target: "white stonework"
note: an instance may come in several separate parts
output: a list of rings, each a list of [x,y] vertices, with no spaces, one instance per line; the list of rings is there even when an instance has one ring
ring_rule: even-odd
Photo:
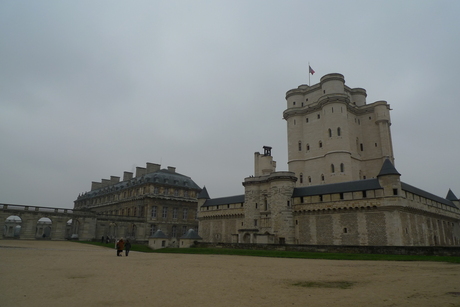
[[[289,172],[278,172],[269,147],[264,147],[264,154],[255,153],[254,176],[244,179],[245,194],[209,200],[207,190],[198,197],[199,234],[205,242],[349,245],[402,246],[460,245],[460,221],[459,201],[450,190],[446,199],[436,196],[400,181],[400,175],[395,169],[390,127],[390,107],[386,101],[378,101],[370,104],[366,103],[366,91],[361,88],[349,88],[341,74],[330,74],[321,78],[321,82],[313,86],[303,85],[286,93],[287,107],[283,114],[287,123]]]

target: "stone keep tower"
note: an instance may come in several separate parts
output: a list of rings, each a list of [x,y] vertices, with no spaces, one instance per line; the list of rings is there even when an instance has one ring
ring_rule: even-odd
[[[361,88],[350,88],[346,86],[344,76],[336,73],[323,76],[319,83],[311,86],[301,85],[296,89],[289,90],[286,94],[287,108],[282,115],[287,122],[288,150],[288,161],[289,171],[294,172],[298,179],[297,186],[303,186],[334,183],[374,178],[378,175],[383,163],[387,158],[394,163],[390,126],[390,105],[385,101],[379,101],[366,105],[366,90]]]

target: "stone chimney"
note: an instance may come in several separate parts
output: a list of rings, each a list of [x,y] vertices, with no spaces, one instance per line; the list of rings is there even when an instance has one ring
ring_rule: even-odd
[[[146,165],[146,170],[147,168],[146,172],[147,174],[155,172],[160,170],[161,169],[161,165],[160,164],[150,163],[148,162]]]
[[[167,168],[169,172],[175,173],[176,167],[168,166]]]
[[[127,181],[132,179],[133,177],[133,173],[131,172],[126,172],[125,170],[123,177],[123,181]]]
[[[118,183],[119,183],[120,179],[120,177],[118,176],[111,176],[110,183],[111,181],[111,185]]]
[[[91,185],[91,191],[98,189],[102,187],[102,183],[98,182],[94,182],[94,180]]]
[[[134,177],[142,177],[140,176],[145,175],[146,171],[146,168],[142,167],[136,167],[136,176]]]
[[[110,185],[111,184],[111,180],[107,179],[102,179],[101,182],[102,183],[101,187],[106,187]]]

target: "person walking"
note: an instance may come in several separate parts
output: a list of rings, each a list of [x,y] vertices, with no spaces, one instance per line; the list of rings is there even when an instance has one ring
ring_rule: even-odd
[[[117,250],[117,256],[122,256],[122,254],[124,247],[124,242],[122,238],[117,242],[116,246]]]
[[[129,240],[127,240],[125,244],[125,254],[127,257],[131,248],[131,244]]]

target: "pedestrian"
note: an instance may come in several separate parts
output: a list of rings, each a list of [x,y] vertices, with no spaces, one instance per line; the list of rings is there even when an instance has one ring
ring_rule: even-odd
[[[129,240],[127,240],[125,244],[125,254],[127,257],[131,248],[131,244]]]
[[[124,242],[122,238],[117,242],[116,246],[117,250],[117,256],[122,256],[122,252],[124,248]]]

